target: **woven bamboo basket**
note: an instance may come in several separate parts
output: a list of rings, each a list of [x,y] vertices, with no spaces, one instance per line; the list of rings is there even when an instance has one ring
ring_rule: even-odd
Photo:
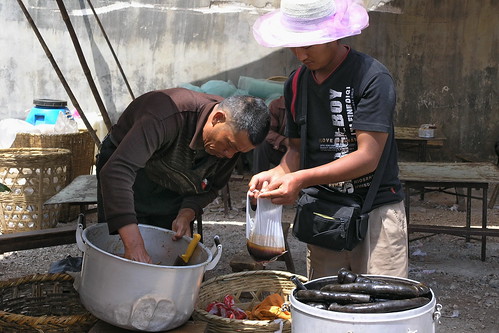
[[[77,176],[90,174],[94,163],[95,144],[88,130],[81,130],[77,133],[61,134],[42,134],[18,133],[11,147],[12,148],[56,148],[69,149],[71,152],[71,164],[68,173],[68,184]],[[68,222],[74,220],[78,215],[79,211],[79,207],[66,204],[60,208],[60,213],[59,220],[63,222]]]
[[[198,302],[194,310],[193,319],[208,322],[208,332],[213,333],[258,332],[277,332],[280,328],[280,323],[272,321],[260,320],[244,320],[230,319],[210,314],[205,310],[208,304],[214,301],[223,301],[224,296],[228,294],[233,295],[235,299],[235,305],[244,310],[250,310],[260,303],[268,296],[274,293],[278,293],[287,301],[290,293],[295,287],[294,283],[289,279],[295,275],[303,282],[307,282],[307,278],[284,271],[263,270],[240,272],[216,277],[202,283],[200,289]],[[282,332],[291,333],[291,322],[284,319]]]
[[[60,209],[60,205],[50,205],[44,206],[44,202],[54,195],[67,185],[67,172],[70,165],[70,151],[66,149],[46,148],[11,148],[7,149],[0,149],[0,183],[7,185],[13,192],[0,192],[0,232],[4,234],[25,231],[39,230],[54,227],[57,223]]]
[[[49,333],[66,332],[79,333],[88,332],[93,325],[97,322],[97,318],[87,311],[80,302],[79,297],[73,286],[73,277],[67,274],[36,274],[6,281],[0,281],[0,332],[9,333],[20,332]]]

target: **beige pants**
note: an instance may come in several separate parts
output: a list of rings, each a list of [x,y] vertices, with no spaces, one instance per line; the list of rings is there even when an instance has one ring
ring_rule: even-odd
[[[369,213],[369,226],[365,240],[351,251],[334,251],[308,244],[307,259],[307,274],[309,279],[315,279],[326,276],[336,276],[340,268],[346,268],[360,274],[386,275],[407,278],[408,274],[408,239],[406,218],[403,200],[399,203],[389,204],[375,209]]]

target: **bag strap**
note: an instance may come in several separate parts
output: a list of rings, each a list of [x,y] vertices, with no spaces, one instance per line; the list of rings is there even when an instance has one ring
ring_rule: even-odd
[[[371,209],[374,198],[381,183],[382,174],[382,170],[384,170],[387,163],[388,158],[391,148],[390,140],[393,133],[393,128],[387,138],[383,151],[382,155],[379,161],[377,166],[371,183],[362,207],[361,213],[368,213]]]
[[[297,93],[298,83],[300,75],[301,69],[302,71],[303,66],[300,66],[295,72],[294,76],[293,76],[291,88],[292,88],[292,92],[291,113],[293,117],[293,119],[296,119],[296,103]]]
[[[292,80],[292,94],[291,113],[300,126],[301,133],[300,137],[301,141],[301,145],[300,160],[301,168],[304,168],[305,164],[306,143],[307,127],[307,87],[308,71],[305,69],[302,74],[303,78],[300,79],[301,70],[303,66],[300,66],[295,73]],[[389,134],[380,159],[377,166],[371,183],[362,206],[361,213],[366,213],[370,211],[374,200],[375,195],[381,183],[382,173],[387,162],[391,147],[390,143],[393,132],[393,128]],[[297,97],[298,83],[300,84],[300,103],[299,107],[300,113],[300,118],[296,120],[296,101]],[[348,120],[346,114],[342,113],[347,130],[347,135],[351,136]]]
[[[300,126],[300,138],[301,142],[300,163],[302,170],[305,166],[305,161],[307,130],[307,103],[308,99],[307,88],[307,84],[309,71],[305,70],[302,78],[300,82],[301,95],[300,98],[300,115],[299,119],[295,119]],[[296,91],[293,91],[293,100],[297,94]]]

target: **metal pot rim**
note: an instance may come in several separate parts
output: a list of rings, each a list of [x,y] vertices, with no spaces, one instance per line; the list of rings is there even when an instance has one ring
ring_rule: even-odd
[[[188,270],[208,265],[212,261],[213,257],[212,253],[205,245],[200,242],[198,244],[201,248],[207,255],[207,260],[201,263],[197,264],[193,264],[186,266],[176,266],[162,265],[152,264],[134,261],[114,254],[109,252],[104,251],[95,245],[88,239],[87,235],[92,229],[101,228],[105,228],[107,233],[107,223],[98,223],[88,227],[83,230],[82,235],[83,242],[94,250],[101,254],[109,256],[127,263],[145,266],[155,269],[173,268],[175,269]],[[172,235],[176,233],[173,231],[155,226],[148,225],[142,224],[138,224],[139,228],[150,229],[155,229],[161,232]],[[184,235],[184,236],[181,238],[188,242],[192,239]]]

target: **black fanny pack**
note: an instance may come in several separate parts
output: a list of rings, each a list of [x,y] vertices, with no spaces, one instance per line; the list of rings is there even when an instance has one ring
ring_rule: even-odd
[[[368,213],[362,213],[362,199],[356,196],[350,196],[335,192],[324,188],[311,187],[303,190],[300,198],[297,204],[297,210],[293,226],[293,234],[301,241],[311,244],[338,251],[345,250],[351,250],[357,246],[365,237],[368,229]]]

